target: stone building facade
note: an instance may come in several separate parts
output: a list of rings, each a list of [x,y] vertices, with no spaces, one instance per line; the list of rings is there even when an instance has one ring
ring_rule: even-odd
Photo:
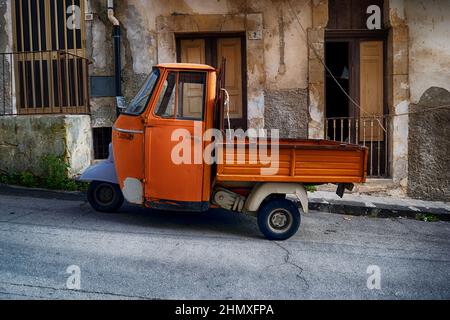
[[[365,0],[361,1],[309,0],[263,0],[259,1],[237,0],[114,0],[114,13],[121,25],[122,79],[124,96],[131,98],[154,64],[166,62],[201,62],[219,65],[220,52],[228,52],[237,90],[235,103],[239,106],[234,119],[237,127],[279,129],[282,137],[319,139],[332,138],[350,142],[370,143],[375,159],[372,165],[379,182],[402,189],[417,197],[444,200],[449,200],[449,109],[433,109],[448,102],[450,87],[450,4],[448,0]],[[89,155],[79,157],[83,168],[95,158],[95,145],[103,138],[97,136],[102,128],[111,128],[116,117],[114,96],[103,88],[113,85],[114,68],[112,26],[107,16],[107,0],[68,1],[66,5],[80,5],[83,19],[81,52],[90,61],[89,74],[91,92],[88,122],[93,129],[90,135],[83,129],[77,133],[83,146],[76,152],[69,152],[73,158],[80,152]],[[14,0],[0,0],[0,52],[16,51],[14,25]],[[17,121],[14,116],[0,117],[0,149],[12,154],[6,138],[12,125],[4,123]],[[361,120],[365,114],[372,114],[377,106],[371,102],[378,94],[380,103],[375,120]],[[341,81],[342,88],[356,101],[345,100],[332,83]],[[377,128],[378,135],[364,133],[360,127],[369,123]],[[432,107],[433,116],[427,118],[426,112],[408,116],[409,110],[422,111]],[[15,98],[13,93],[6,98],[8,108],[14,109]],[[15,75],[7,72],[2,84],[9,90],[7,78]],[[342,135],[332,135],[334,122],[334,131],[342,130]],[[338,79],[330,78],[329,73]]]

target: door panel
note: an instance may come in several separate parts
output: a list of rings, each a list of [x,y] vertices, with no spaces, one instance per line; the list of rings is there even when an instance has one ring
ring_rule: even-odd
[[[184,137],[191,145],[191,159],[193,159],[194,151],[194,144],[196,140],[190,137],[195,137],[194,132],[194,125],[195,121],[190,121],[186,120],[178,121],[170,119],[155,119],[149,121],[145,133],[146,149],[146,179],[145,198],[168,200],[184,202],[202,202],[202,196],[203,164],[175,164],[172,158],[172,151],[179,142],[177,141],[171,141],[172,133],[176,130],[185,130],[186,135]]]
[[[198,107],[201,106],[201,100],[203,95],[202,86],[197,84],[186,84],[181,89],[186,91],[188,94],[183,95],[183,105],[186,106],[183,110],[184,112],[184,116],[188,118],[198,118],[201,114],[201,108]],[[190,39],[186,40],[180,40],[181,48],[181,63],[190,63],[205,64],[205,39]]]
[[[384,113],[383,106],[384,95],[383,90],[383,41],[369,41],[360,43],[360,104],[363,111],[360,115],[361,117],[374,116],[380,120]],[[360,140],[371,141],[384,141],[384,134],[382,130],[378,130],[378,126],[373,130],[370,129],[371,120],[368,120],[361,123],[360,130]],[[366,126],[366,130],[364,130],[364,123]]]
[[[222,38],[217,40],[217,61],[221,61],[223,56],[226,60],[226,88],[230,96],[230,118],[235,119],[243,118],[242,97],[242,81],[241,48],[241,38]]]
[[[205,64],[205,39],[188,39],[180,41],[181,49],[181,63],[190,63]]]

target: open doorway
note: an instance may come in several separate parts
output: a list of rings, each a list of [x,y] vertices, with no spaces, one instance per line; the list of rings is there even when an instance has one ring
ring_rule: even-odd
[[[350,94],[350,73],[349,42],[327,42],[325,52],[326,63],[334,77],[328,72],[326,72],[326,118],[332,120],[327,122],[327,138],[338,141],[349,142],[349,129],[342,120],[350,118],[350,109],[349,100],[346,94]]]

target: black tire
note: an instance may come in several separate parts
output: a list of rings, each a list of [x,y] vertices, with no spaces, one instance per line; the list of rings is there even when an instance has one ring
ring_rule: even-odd
[[[123,204],[124,198],[119,185],[106,182],[96,181],[92,181],[88,189],[87,194],[87,198],[91,206],[96,210],[102,212],[114,212],[118,210]]]
[[[286,199],[279,199],[275,198],[263,203],[258,212],[257,218],[259,229],[268,240],[286,240],[296,234],[300,226],[301,218],[299,210],[295,203]]]

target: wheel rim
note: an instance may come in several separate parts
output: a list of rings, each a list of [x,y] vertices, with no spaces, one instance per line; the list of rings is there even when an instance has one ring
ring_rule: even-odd
[[[274,209],[269,215],[269,226],[272,231],[278,233],[283,233],[290,229],[292,225],[293,221],[292,216],[290,212],[284,209]]]
[[[111,185],[107,184],[100,184],[96,189],[94,193],[95,199],[97,202],[103,205],[109,205],[113,203],[115,196],[115,191]]]

